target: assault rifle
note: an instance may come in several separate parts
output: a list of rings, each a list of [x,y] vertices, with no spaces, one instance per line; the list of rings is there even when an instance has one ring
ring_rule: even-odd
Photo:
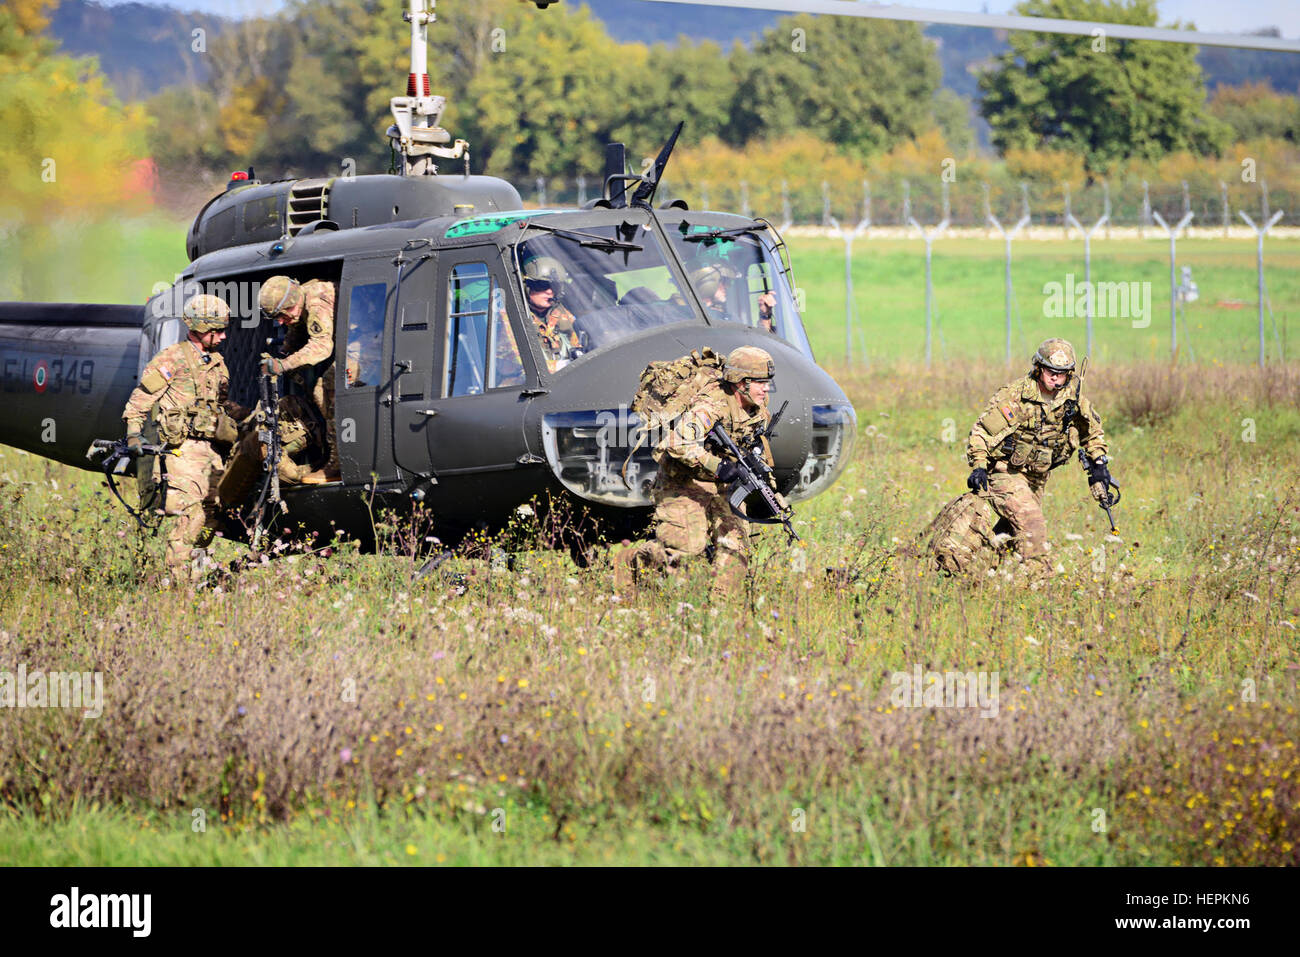
[[[1100,507],[1105,510],[1111,527],[1111,534],[1117,534],[1117,529],[1110,509],[1119,502],[1121,498],[1119,485],[1111,477],[1107,484],[1107,488],[1101,497],[1097,500]],[[1090,476],[1094,464],[1087,456],[1084,450],[1080,449],[1078,453],[1080,461],[1086,471]]]
[[[710,436],[733,457],[739,467],[739,475],[729,490],[728,503],[732,513],[748,521],[764,524],[782,524],[791,544],[800,540],[792,525],[793,509],[779,498],[770,480],[772,470],[763,457],[759,446],[743,452],[720,425],[716,423],[710,431]],[[769,512],[768,517],[758,517],[747,515],[739,508],[751,494],[758,494]]]
[[[143,531],[148,528],[138,510],[132,507],[121,494],[117,486],[114,476],[124,474],[127,467],[136,456],[136,452],[130,449],[126,437],[114,440],[101,439],[93,440],[86,456],[92,462],[97,458],[103,457],[100,465],[105,475],[109,488]],[[160,456],[164,507],[166,490],[166,454],[178,454],[163,445],[141,444],[139,454]]]
[[[260,493],[252,513],[253,518],[257,525],[255,539],[260,538],[262,520],[266,503],[283,507],[280,491],[279,466],[283,452],[278,417],[280,393],[278,375],[268,373],[262,375],[259,381],[259,406],[255,414],[258,440],[263,443],[265,450],[264,468],[265,472]]]

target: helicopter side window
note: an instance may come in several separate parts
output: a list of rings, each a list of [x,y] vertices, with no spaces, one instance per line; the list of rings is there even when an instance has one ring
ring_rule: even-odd
[[[489,389],[524,385],[524,372],[519,348],[509,321],[505,306],[504,290],[494,283],[492,288],[491,313],[494,318],[491,333],[489,377]]]
[[[524,373],[517,342],[511,330],[506,310],[504,293],[491,275],[487,263],[463,263],[453,267],[449,278],[446,356],[447,360],[443,394],[448,397],[481,394],[483,390],[521,385],[524,381]]]
[[[382,347],[387,296],[387,285],[381,282],[356,286],[351,291],[348,316],[348,340],[346,354],[346,384],[349,389],[379,385],[381,373]]]

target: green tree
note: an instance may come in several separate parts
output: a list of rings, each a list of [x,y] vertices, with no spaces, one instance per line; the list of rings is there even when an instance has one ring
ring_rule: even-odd
[[[1090,173],[1104,172],[1129,157],[1152,161],[1172,151],[1187,150],[1201,155],[1216,154],[1226,142],[1228,129],[1207,112],[1203,79],[1193,45],[1096,37],[1016,32],[1009,34],[1009,47],[979,79],[984,98],[980,109],[991,125],[994,145],[1003,153],[1015,149],[1061,149],[1080,152]],[[1026,0],[1015,7],[1019,14],[1153,26],[1157,21],[1156,0]]]
[[[46,2],[22,2],[0,6],[0,168],[0,221],[15,227],[11,247],[0,252],[0,258],[19,260],[20,296],[38,300],[60,293],[59,278],[47,267],[58,259],[50,223],[69,215],[83,220],[128,208],[135,203],[147,204],[151,197],[132,179],[132,170],[147,157],[145,135],[148,122],[142,107],[125,107],[118,101],[94,59],[57,55],[54,43],[44,36]]]
[[[1209,104],[1210,112],[1233,129],[1237,142],[1267,137],[1300,143],[1300,98],[1275,92],[1267,83],[1256,83],[1245,83],[1240,86],[1222,86],[1217,89]]]
[[[779,138],[804,130],[833,143],[850,155],[864,158],[887,150],[900,141],[914,136],[934,126],[932,98],[939,84],[941,72],[934,48],[914,23],[822,16],[801,15],[782,19],[762,36],[752,52],[733,51],[734,70],[742,77],[733,108],[727,140],[738,145],[754,137]]]

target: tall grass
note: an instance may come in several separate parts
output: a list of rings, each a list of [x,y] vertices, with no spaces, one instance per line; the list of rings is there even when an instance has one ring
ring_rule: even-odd
[[[843,373],[862,426],[853,461],[836,487],[798,510],[807,549],[790,551],[779,534],[760,533],[750,588],[713,606],[707,566],[618,595],[604,557],[580,570],[521,515],[510,537],[514,572],[468,557],[421,581],[397,519],[382,555],[295,547],[219,578],[194,598],[154,589],[162,542],[136,535],[92,477],[9,450],[0,451],[0,668],[101,670],[106,702],[100,719],[56,709],[7,710],[0,722],[0,845],[9,860],[50,860],[30,836],[100,828],[115,838],[74,840],[54,858],[81,861],[406,861],[731,861],[851,863],[1293,863],[1297,836],[1297,573],[1300,569],[1300,412],[1289,398],[1297,370],[1281,369],[1266,388],[1247,367],[1215,367],[1185,381],[1177,407],[1147,424],[1110,412],[1146,369],[1098,367],[1088,390],[1110,426],[1122,540],[1113,540],[1074,463],[1055,473],[1044,499],[1059,573],[1048,590],[1026,591],[1009,567],[970,583],[936,578],[903,548],[965,480],[960,448],[970,421],[1006,373],[998,366]],[[897,707],[892,675],[922,671],[999,672],[998,711]],[[356,832],[365,843],[321,851],[317,841]],[[187,829],[197,808],[207,817],[211,846]],[[227,563],[242,550],[220,542]],[[138,853],[117,841],[138,836]]]

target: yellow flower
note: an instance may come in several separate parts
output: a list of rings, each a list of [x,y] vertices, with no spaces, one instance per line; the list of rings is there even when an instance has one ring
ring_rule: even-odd
[[[418,853],[415,845],[408,843],[405,848],[406,855],[414,856]]]
[[[444,731],[444,727],[441,723],[435,725],[435,731],[440,732]]]
[[[458,697],[459,697],[459,700],[467,700],[468,695],[464,692],[461,692]]]
[[[517,683],[517,686],[522,689],[526,689],[529,685],[529,680],[525,678],[520,678]]]
[[[580,647],[576,650],[579,656],[584,656],[588,653],[586,647]]]

